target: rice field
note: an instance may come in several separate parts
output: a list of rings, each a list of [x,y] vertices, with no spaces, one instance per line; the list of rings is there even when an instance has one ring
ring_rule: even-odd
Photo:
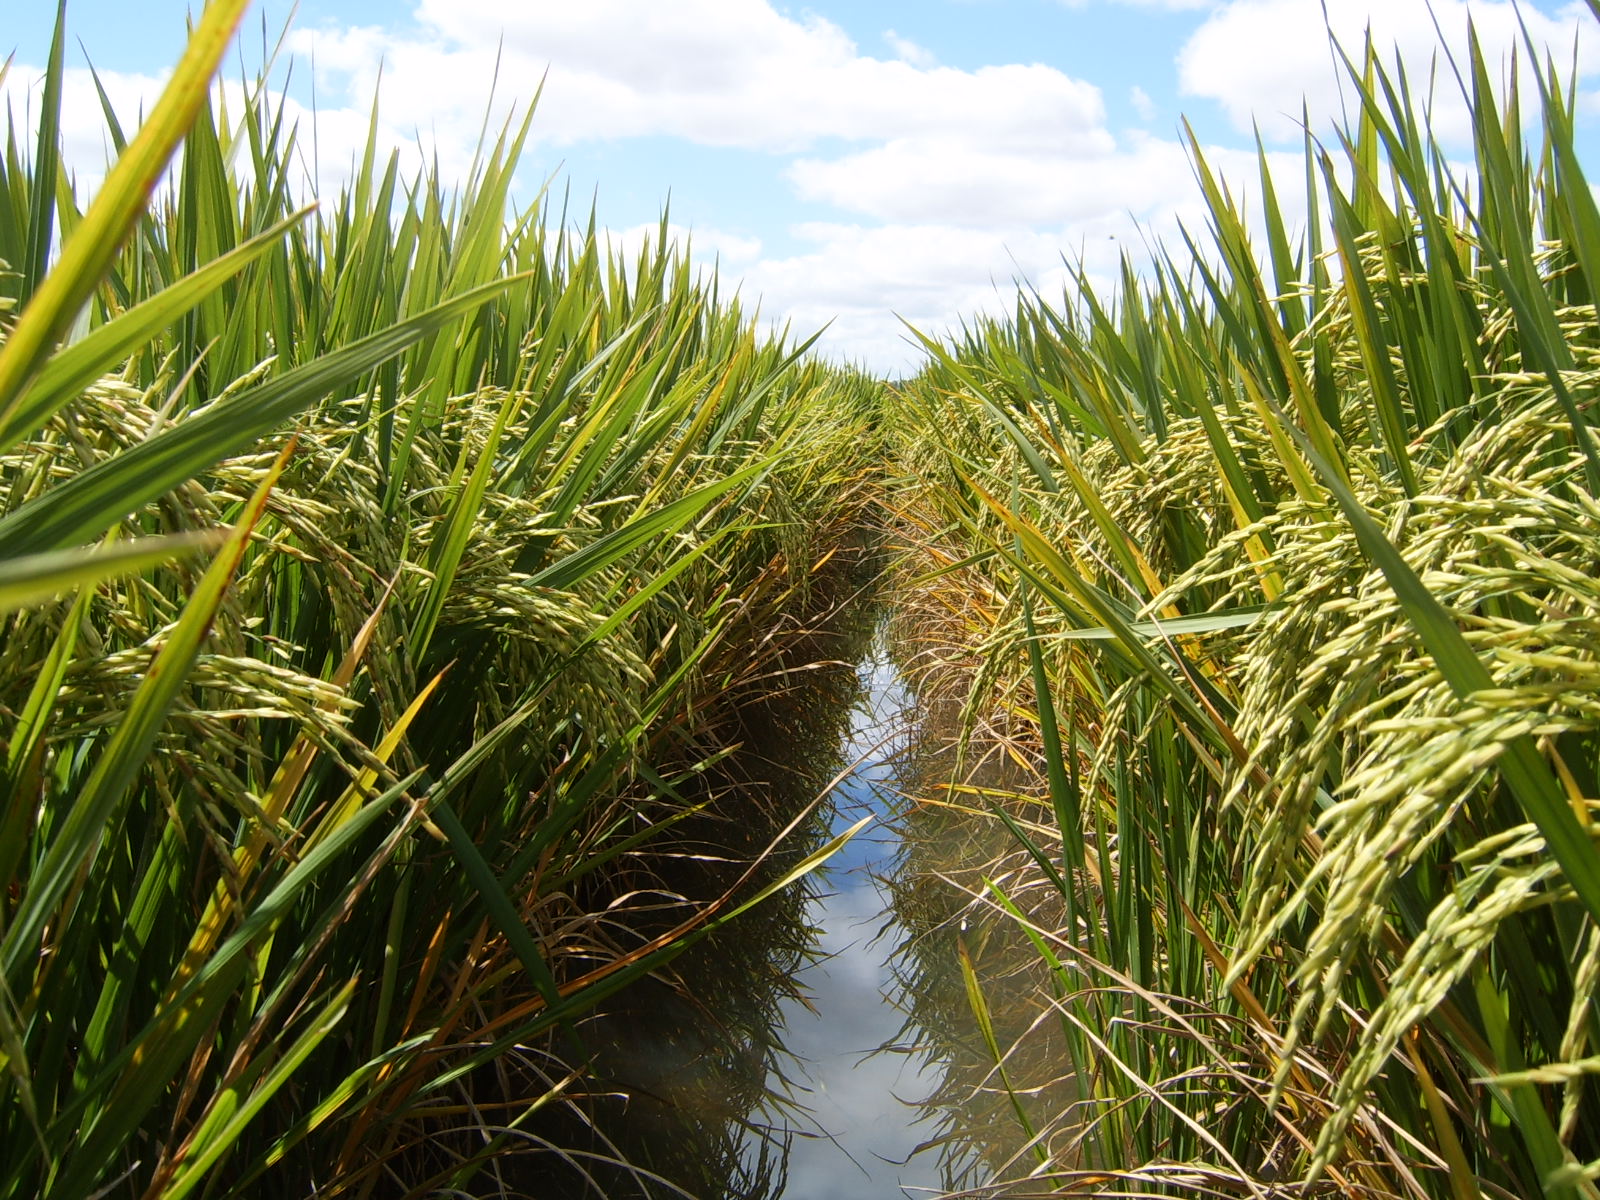
[[[1600,1197],[1598,1072],[1600,688],[1599,208],[1574,146],[1578,101],[1553,64],[1529,57],[1509,113],[1480,54],[1456,65],[1475,117],[1471,166],[1445,157],[1404,74],[1370,53],[1347,61],[1360,112],[1338,140],[1305,142],[1303,178],[1223,182],[1194,148],[1211,222],[1103,289],[1081,276],[1062,300],[1024,292],[1012,313],[922,340],[927,366],[889,384],[766,328],[667,235],[625,256],[582,214],[512,199],[532,112],[485,136],[468,178],[405,177],[372,135],[348,186],[313,210],[297,207],[296,130],[263,84],[227,96],[210,86],[245,2],[212,0],[158,103],[137,131],[106,115],[117,164],[83,204],[58,147],[65,30],[58,29],[35,136],[10,123],[0,176],[0,734],[0,1196],[781,1195],[782,1136],[752,1161],[741,1136],[794,1098],[636,1078],[681,1052],[758,1079],[778,1061],[772,1014],[805,950],[803,878],[839,847],[814,809],[848,705],[844,612],[876,588],[924,716],[895,892],[908,1033],[948,1065],[927,1117],[952,1196]],[[1289,225],[1288,187],[1304,191],[1305,229]],[[709,946],[716,970],[674,970]],[[660,1010],[673,1036],[634,1026]]]
[[[1502,113],[1486,63],[1457,63],[1475,113],[1473,164],[1451,164],[1429,133],[1403,74],[1370,56],[1349,62],[1362,110],[1336,146],[1305,144],[1307,231],[1291,238],[1264,153],[1251,216],[1195,150],[1211,223],[1181,254],[1133,264],[1110,294],[1082,282],[1063,303],[1025,295],[1012,314],[927,343],[931,364],[890,405],[901,463],[907,659],[929,702],[949,708],[947,766],[924,779],[900,907],[913,931],[911,980],[959,970],[977,1037],[928,997],[930,1034],[962,1065],[945,1086],[940,1128],[978,1156],[951,1169],[962,1195],[1591,1196],[1600,1175],[1595,1092],[1596,850],[1597,455],[1593,413],[1600,360],[1600,214],[1573,147],[1574,100],[1549,62],[1520,63],[1541,121],[1525,141],[1521,112]]]
[[[732,880],[693,904],[651,873],[652,856],[686,818],[715,807],[701,776],[732,751],[737,700],[776,668],[827,604],[825,560],[855,543],[870,499],[874,382],[765,333],[664,238],[627,261],[566,214],[507,210],[526,122],[488,139],[469,180],[405,179],[371,147],[349,188],[314,213],[292,208],[294,132],[259,92],[243,111],[221,112],[207,85],[243,3],[210,5],[161,103],[132,138],[86,211],[66,194],[49,116],[31,148],[11,128],[0,186],[0,253],[15,317],[0,353],[0,541],[7,623],[0,665],[8,801],[0,834],[1,1193],[12,1196],[410,1194],[493,1187],[514,1152],[544,1150],[538,1122],[585,1074],[584,1014],[809,868],[809,856]],[[780,830],[795,814],[743,812],[742,828]],[[183,137],[171,184],[142,202]],[[46,96],[59,106],[60,39]],[[668,916],[650,931],[633,910]]]

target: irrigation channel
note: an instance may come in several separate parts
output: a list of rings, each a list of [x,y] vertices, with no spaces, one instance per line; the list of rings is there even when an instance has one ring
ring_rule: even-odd
[[[882,607],[860,598],[840,611],[796,660],[789,682],[745,706],[745,747],[718,767],[722,779],[706,785],[718,811],[812,812],[771,866],[778,870],[870,815],[874,818],[821,869],[685,954],[663,978],[647,978],[616,996],[580,1031],[593,1060],[590,1079],[538,1132],[558,1152],[533,1156],[539,1175],[505,1180],[519,1193],[560,1197],[724,1197],[730,1200],[872,1200],[940,1192],[940,1154],[924,1146],[931,1126],[915,1103],[939,1090],[942,1064],[909,1048],[898,970],[910,935],[895,915],[893,872],[905,856],[900,840],[903,774],[913,761],[914,700],[895,666]],[[685,896],[710,887],[700,873],[740,860],[773,831],[741,828],[714,817],[674,842],[689,871],[674,884]]]
[[[905,933],[894,915],[887,877],[899,860],[898,813],[901,775],[909,759],[915,723],[912,698],[890,653],[886,622],[878,621],[868,652],[857,668],[861,692],[842,751],[847,769],[829,798],[832,834],[841,833],[868,815],[874,819],[825,867],[824,888],[807,903],[806,921],[818,930],[818,961],[801,969],[796,981],[805,996],[788,999],[781,1008],[784,1046],[797,1060],[811,1127],[793,1142],[788,1161],[784,1200],[868,1200],[938,1188],[937,1167],[932,1153],[915,1154],[926,1133],[915,1108],[903,1101],[927,1096],[937,1087],[937,1064],[902,1043],[904,1016],[890,1000],[898,987],[891,954]]]

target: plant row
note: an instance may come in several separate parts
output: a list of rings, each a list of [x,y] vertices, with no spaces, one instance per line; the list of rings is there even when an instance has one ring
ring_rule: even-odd
[[[504,1187],[507,1150],[547,1150],[537,1124],[589,1061],[580,1016],[809,867],[808,857],[698,905],[635,875],[643,856],[707,799],[694,782],[730,745],[721,702],[762,669],[774,634],[816,607],[810,571],[861,519],[876,385],[765,332],[661,235],[630,258],[536,202],[512,207],[526,119],[484,143],[468,180],[404,179],[373,133],[338,198],[313,212],[296,207],[300,137],[266,78],[218,92],[211,79],[245,4],[220,0],[207,7],[164,94],[138,132],[105,115],[119,158],[85,207],[58,152],[65,30],[59,22],[33,146],[11,125],[0,173],[0,290],[11,309],[0,351],[0,728],[0,1196],[388,1194]],[[630,921],[632,907],[671,911],[665,929]]]
[[[931,1035],[968,1066],[945,1124],[973,1166],[960,1182],[1152,1195],[1593,1196],[1600,1127],[1593,1086],[1600,951],[1600,860],[1594,829],[1600,759],[1600,467],[1595,406],[1600,380],[1600,215],[1574,145],[1575,95],[1534,48],[1497,80],[1477,44],[1439,75],[1465,92],[1472,119],[1472,162],[1446,155],[1402,66],[1346,59],[1355,112],[1328,144],[1306,137],[1303,182],[1273,178],[1263,152],[1249,210],[1194,150],[1210,222],[1106,290],[1081,277],[1063,305],[1025,295],[1014,312],[928,346],[932,362],[891,408],[903,467],[912,637],[933,693],[963,695],[955,764],[923,789],[925,822],[995,821],[984,859],[952,863],[913,841],[912,862],[962,885],[950,902],[906,909],[924,928],[922,972],[960,975],[981,1036]],[[1309,215],[1297,235],[1281,200],[1292,181]]]

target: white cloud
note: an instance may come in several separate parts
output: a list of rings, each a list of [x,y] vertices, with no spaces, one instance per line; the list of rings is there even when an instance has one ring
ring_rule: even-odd
[[[891,28],[884,33],[884,39],[894,53],[897,59],[919,68],[926,69],[937,65],[937,58],[931,50],[911,40],[901,36]]]
[[[1214,8],[1219,0],[1111,0],[1111,2],[1131,7],[1158,9],[1172,11],[1188,11]],[[1057,0],[1068,7],[1082,7],[1093,0]]]
[[[1192,191],[1192,168],[1179,143],[1136,135],[1120,150],[1106,134],[1087,144],[1062,144],[1049,151],[1022,153],[975,145],[956,137],[902,139],[829,160],[801,159],[788,172],[803,197],[886,220],[906,222],[939,222],[976,227],[1036,226],[1087,223],[1126,211],[1144,214],[1169,209]]]
[[[1322,5],[1305,0],[1229,0],[1214,11],[1179,53],[1180,85],[1186,94],[1210,98],[1221,104],[1238,130],[1249,132],[1252,120],[1259,120],[1264,136],[1273,139],[1299,138],[1303,96],[1315,125],[1341,112],[1341,89],[1350,90],[1326,38],[1328,28],[1357,62],[1369,29],[1386,65],[1398,54],[1404,59],[1414,94],[1427,97],[1432,66],[1437,57],[1432,128],[1444,140],[1459,140],[1469,132],[1467,113],[1454,77],[1440,50],[1440,30],[1450,52],[1464,65],[1469,12],[1494,72],[1516,47],[1523,58],[1519,12],[1536,46],[1548,46],[1559,64],[1570,61],[1574,40],[1583,32],[1579,53],[1580,71],[1587,76],[1600,69],[1600,41],[1584,3],[1568,3],[1558,10],[1542,11],[1527,3],[1517,6],[1506,0],[1353,0],[1327,0],[1328,25],[1324,25]]]
[[[496,0],[421,0],[412,30],[356,27],[301,30],[289,39],[302,64],[313,58],[318,82],[315,163],[324,196],[341,186],[365,141],[375,93],[379,95],[380,146],[398,148],[405,174],[436,160],[446,184],[465,178],[493,91],[499,98],[489,130],[549,76],[533,128],[534,141],[561,144],[652,135],[757,151],[804,202],[829,206],[830,216],[789,230],[799,249],[775,253],[779,233],[754,212],[747,227],[721,230],[696,219],[691,239],[697,263],[717,261],[726,281],[770,318],[805,336],[832,321],[821,345],[829,354],[891,372],[919,361],[899,316],[930,333],[943,333],[965,316],[1009,308],[1019,277],[1057,298],[1068,276],[1063,255],[1099,279],[1113,278],[1124,246],[1145,262],[1141,237],[1173,241],[1180,221],[1198,230],[1206,219],[1182,145],[1142,133],[1113,137],[1099,89],[1049,66],[1012,63],[965,70],[948,67],[892,30],[882,34],[891,59],[868,56],[838,27],[817,17],[789,15],[766,0],[689,0],[670,6],[603,0],[580,6],[541,0],[511,7]],[[1217,4],[1183,54],[1184,82],[1198,94],[1215,94],[1236,117],[1314,83],[1318,45],[1311,0],[1228,0]],[[68,158],[78,165],[101,162],[101,125],[92,87],[77,77],[68,86]],[[125,120],[156,94],[158,79],[106,76]],[[1253,155],[1217,147],[1207,152],[1214,166],[1237,182],[1254,178]],[[612,232],[615,243],[630,253],[657,231],[654,224]],[[1133,87],[1130,102],[1146,121],[1155,109],[1148,93]],[[1263,22],[1253,41],[1226,42],[1249,19]],[[1296,162],[1283,177],[1283,199],[1291,203],[1300,173]],[[312,155],[312,122],[302,120],[301,151]],[[1329,0],[1347,22],[1356,0]],[[18,68],[7,88],[16,95],[27,70]],[[286,99],[290,120],[306,116],[306,109]],[[1399,15],[1415,0],[1392,0]]]
[[[1183,229],[1205,244],[1208,214],[1185,149],[1178,142],[1137,135],[1121,148],[1098,157],[1033,161],[1024,156],[995,156],[990,169],[963,180],[936,146],[921,156],[902,146],[862,152],[828,164],[810,164],[803,187],[817,188],[818,198],[849,206],[882,224],[809,223],[793,231],[809,245],[802,253],[750,263],[743,271],[745,294],[765,296],[767,312],[789,314],[798,330],[833,322],[820,345],[831,354],[890,372],[913,368],[921,357],[899,317],[931,335],[943,334],[965,317],[1009,310],[1019,282],[1059,302],[1075,268],[1103,293],[1115,285],[1124,252],[1141,268],[1159,244],[1181,255]],[[1252,150],[1207,145],[1206,161],[1238,200],[1261,245],[1257,158]],[[1303,164],[1297,153],[1269,153],[1283,218],[1292,235],[1304,226]]]
[[[62,158],[83,192],[97,185],[114,152],[92,73],[87,68],[67,68],[63,78],[61,113]],[[149,113],[167,77],[102,70],[98,76],[124,133],[130,140],[137,129],[141,113]],[[28,138],[27,148],[31,155],[43,88],[44,68],[15,63],[0,85],[0,105],[8,106],[20,136]]]
[[[1135,85],[1130,88],[1129,98],[1130,102],[1140,119],[1147,123],[1155,119],[1157,109],[1155,103],[1148,93],[1141,86]]]
[[[1066,275],[1062,255],[1084,259],[1102,269],[1113,263],[1120,242],[1103,230],[1087,233],[1033,230],[1024,227],[977,229],[946,225],[872,225],[813,223],[794,231],[809,245],[802,253],[756,262],[743,272],[744,295],[764,297],[764,311],[791,321],[796,332],[808,333],[832,321],[820,347],[831,356],[893,373],[913,369],[923,356],[901,319],[932,336],[948,332],[961,318],[1009,308],[1017,279],[1027,279],[1047,294],[1059,297]]]
[[[715,260],[725,272],[759,260],[763,246],[759,238],[710,229],[695,229],[670,222],[666,228],[669,241],[689,251],[694,262],[709,267]],[[645,246],[656,244],[660,234],[660,224],[644,223],[621,230],[610,230],[606,236],[610,246],[626,260],[632,261]]]
[[[358,148],[376,90],[386,138],[437,143],[446,179],[463,174],[498,72],[499,114],[547,77],[532,136],[547,145],[642,136],[679,137],[698,144],[806,156],[786,171],[800,198],[889,223],[879,227],[817,222],[798,229],[802,251],[775,257],[756,238],[701,227],[693,235],[697,259],[718,255],[724,276],[768,316],[805,336],[832,320],[823,348],[835,355],[891,370],[916,359],[895,313],[942,331],[962,312],[994,303],[1016,274],[1058,270],[1063,237],[1108,239],[1094,222],[1132,227],[1121,209],[1148,210],[1176,187],[1191,187],[1181,155],[1137,145],[1120,151],[1108,128],[1100,89],[1046,65],[1013,63],[964,70],[939,65],[927,50],[889,30],[882,36],[893,58],[870,57],[837,26],[814,16],[791,17],[765,0],[688,0],[672,6],[644,6],[633,0],[507,6],[495,0],[422,0],[415,14],[421,33],[362,28],[299,31],[289,41],[297,56],[314,59],[321,97],[319,123],[336,110],[348,117],[326,132],[321,153],[325,183]],[[655,234],[652,227],[618,234],[628,245]],[[1114,180],[1105,172],[1125,165],[1137,174]]]
[[[1012,64],[969,71],[931,65],[923,54],[901,61],[866,57],[840,29],[818,18],[790,19],[761,0],[690,0],[670,6],[645,6],[618,0],[582,5],[534,4],[507,7],[495,0],[422,0],[417,16],[426,26],[422,36],[366,28],[301,31],[290,36],[291,49],[315,58],[320,80],[365,105],[381,82],[383,112],[400,128],[477,127],[497,73],[501,90],[526,95],[549,68],[549,80],[536,129],[537,137],[558,142],[658,134],[684,137],[702,144],[794,152],[825,138],[878,139],[923,135],[958,127],[1017,145],[1048,143],[1062,129],[1091,130],[1105,119],[1100,90],[1047,66]]]

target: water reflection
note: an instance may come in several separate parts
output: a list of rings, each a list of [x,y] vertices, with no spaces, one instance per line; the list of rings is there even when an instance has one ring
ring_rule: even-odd
[[[1088,1078],[1077,1073],[1063,1044],[1051,978],[1024,929],[991,902],[996,890],[1031,923],[1045,929],[1065,928],[1060,893],[1041,877],[1025,848],[993,812],[1000,805],[1022,822],[1050,821],[1048,800],[1039,794],[1039,769],[1024,759],[1002,708],[974,731],[969,726],[967,678],[918,678],[918,732],[914,755],[902,774],[903,787],[918,800],[901,823],[900,857],[889,888],[901,938],[895,951],[896,995],[908,1014],[909,1039],[938,1057],[944,1069],[926,1096],[927,1140],[937,1144],[942,1188],[970,1198],[1053,1194],[1053,1185],[1041,1174],[1040,1145],[1056,1150],[1055,1163],[1083,1163],[1075,1148]],[[980,1029],[962,963],[966,962],[982,1002],[988,1030]]]
[[[779,1043],[780,1005],[796,989],[795,971],[813,957],[809,903],[818,889],[815,883],[785,889],[599,1004],[577,1026],[582,1058],[564,1057],[572,1072],[560,1099],[529,1119],[516,1163],[497,1161],[502,1176],[517,1172],[512,1193],[550,1200],[646,1200],[685,1196],[701,1200],[774,1200],[783,1194],[784,1162],[790,1140],[784,1097],[773,1093],[768,1082],[786,1060]],[[879,574],[870,544],[832,558],[829,579],[814,581],[816,608],[793,628],[751,644],[734,637],[714,701],[674,724],[653,748],[653,777],[671,783],[642,789],[611,836],[623,841],[637,829],[669,830],[639,843],[573,887],[574,908],[603,915],[609,953],[630,952],[726,894],[742,899],[783,875],[827,838],[830,815],[817,801],[837,773],[860,685],[854,664],[870,637],[870,589]],[[781,833],[800,813],[810,812],[789,836]]]
[[[787,1072],[807,1110],[789,1156],[784,1200],[880,1200],[897,1192],[917,1196],[937,1187],[938,1170],[930,1154],[913,1155],[923,1136],[915,1124],[918,1113],[909,1103],[935,1090],[938,1068],[924,1056],[896,1049],[904,1018],[889,1000],[894,981],[885,957],[896,940],[884,876],[892,869],[899,845],[894,833],[897,772],[905,757],[911,699],[889,655],[886,637],[881,628],[859,670],[863,699],[856,709],[844,749],[846,762],[856,764],[834,790],[832,823],[836,833],[869,813],[879,817],[832,860],[824,880],[827,889],[812,900],[805,915],[816,929],[819,960],[799,971],[796,982],[805,999],[787,1000],[781,1008],[784,1047],[800,1064]]]
[[[720,735],[743,750],[697,778],[711,806],[666,852],[648,851],[604,882],[615,895],[673,894],[699,904],[731,883],[783,822],[838,777],[829,801],[766,867],[775,873],[868,813],[878,816],[816,876],[760,905],[662,971],[617,994],[583,1022],[581,1033],[591,1055],[585,1077],[537,1132],[550,1147],[518,1181],[520,1195],[637,1198],[688,1196],[709,1200],[878,1200],[939,1192],[939,1154],[913,1152],[930,1136],[915,1103],[939,1090],[942,1063],[898,1048],[907,1019],[888,997],[899,993],[892,965],[907,934],[893,914],[890,877],[902,855],[898,826],[900,774],[909,759],[912,697],[891,660],[885,628],[873,629],[865,605],[796,652],[793,661],[836,666],[796,672],[794,690],[739,706],[740,729]],[[633,937],[643,938],[678,915],[633,912],[626,921]]]

